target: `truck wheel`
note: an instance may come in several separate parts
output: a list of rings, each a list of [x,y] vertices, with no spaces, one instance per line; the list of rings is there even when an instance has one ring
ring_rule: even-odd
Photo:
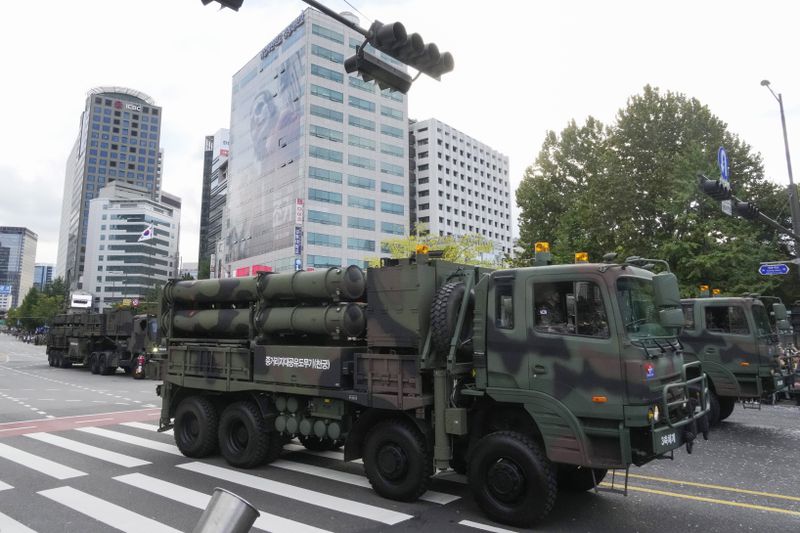
[[[231,403],[222,413],[219,424],[219,447],[222,455],[230,465],[241,468],[251,468],[261,464],[266,460],[270,444],[269,429],[256,405],[248,401]]]
[[[554,505],[557,494],[556,468],[547,458],[537,443],[519,432],[502,431],[489,434],[480,440],[471,454],[469,468],[469,484],[475,500],[484,512],[493,520],[519,527],[527,527],[544,518],[551,510]]]
[[[437,291],[431,308],[430,325],[432,332],[432,342],[435,352],[441,357],[446,357],[449,353],[451,340],[455,332],[459,312],[464,294],[465,286],[464,282],[447,282]],[[466,318],[459,340],[459,347],[472,338],[472,321]],[[470,297],[467,317],[471,316],[469,312],[473,306],[473,299]]]
[[[67,355],[61,355],[59,358],[59,367],[64,369],[69,368],[73,365],[72,364],[66,356]]]
[[[91,353],[89,360],[89,367],[92,374],[99,374],[100,372],[99,359],[96,353]]]
[[[720,415],[720,402],[718,397],[714,391],[709,390],[709,402],[710,410],[708,414],[709,424],[712,428],[719,424],[721,420]]]
[[[383,497],[401,501],[414,501],[427,490],[433,471],[433,463],[423,435],[409,420],[388,420],[375,425],[368,434],[364,448],[363,460],[366,474],[374,490]]]
[[[727,397],[718,399],[719,407],[719,420],[721,421],[727,419],[732,413],[735,407],[736,403],[736,399]]]
[[[573,492],[584,492],[595,488],[595,481],[598,486],[607,474],[607,469],[595,469],[565,464],[559,464],[557,473],[558,489]]]
[[[174,428],[174,436],[176,445],[184,456],[195,458],[200,458],[208,456],[216,451],[217,443],[218,416],[215,407],[207,398],[200,396],[190,396],[181,401],[175,413]]]
[[[283,436],[276,431],[270,431],[268,434],[268,439],[269,441],[267,454],[264,462],[268,464],[278,459],[283,452],[284,440]]]
[[[54,363],[52,354],[48,354],[48,365],[51,367],[55,366],[54,365]]]

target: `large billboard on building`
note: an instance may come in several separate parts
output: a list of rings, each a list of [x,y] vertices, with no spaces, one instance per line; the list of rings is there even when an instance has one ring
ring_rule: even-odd
[[[294,239],[296,197],[302,197],[299,164],[301,149],[300,143],[303,114],[303,78],[305,74],[304,15],[302,14],[234,76],[230,135],[232,146],[229,165],[231,175],[237,177],[229,182],[228,209],[230,224],[225,240],[232,261],[286,248],[290,255]]]

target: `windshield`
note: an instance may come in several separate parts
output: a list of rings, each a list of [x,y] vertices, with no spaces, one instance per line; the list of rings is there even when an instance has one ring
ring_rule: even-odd
[[[665,328],[659,323],[652,282],[646,279],[627,277],[622,277],[617,280],[617,293],[625,332],[630,338],[635,339],[650,337],[673,337],[677,335],[677,328]]]
[[[770,335],[774,333],[767,313],[763,305],[754,304],[752,307],[752,312],[758,336]]]
[[[158,341],[158,319],[150,319],[148,326],[148,337],[153,341]]]

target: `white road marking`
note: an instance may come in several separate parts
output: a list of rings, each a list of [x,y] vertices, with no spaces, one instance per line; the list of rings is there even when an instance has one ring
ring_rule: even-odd
[[[162,523],[130,511],[125,508],[70,487],[61,487],[38,492],[41,495],[84,514],[106,524],[111,527],[128,533],[139,533],[145,531],[149,533],[180,533],[180,531]]]
[[[211,496],[179,485],[138,473],[134,473],[113,478],[118,481],[178,502],[203,510],[208,506]],[[327,531],[262,511],[258,511],[262,514],[254,521],[253,527],[274,533],[292,533],[296,532],[319,533],[328,533]]]
[[[16,521],[7,515],[0,513],[0,531],[4,533],[36,533],[35,531]]]
[[[42,473],[60,480],[87,475],[86,473],[80,471],[40,457],[4,444],[0,444],[0,458],[9,460]]]
[[[120,432],[108,430],[101,428],[88,427],[84,428],[76,428],[77,430],[126,443],[175,455],[183,456],[176,446],[156,441],[135,436]]]
[[[517,533],[513,530],[505,529],[472,521],[468,520],[463,520],[458,523],[464,526],[482,530],[487,531],[494,533]]]
[[[38,426],[20,426],[18,427],[14,427],[10,428],[0,429],[0,432],[11,431],[21,430],[28,429],[36,428]]]
[[[76,421],[75,423],[78,424],[86,424],[90,423],[108,421],[113,420],[113,418],[109,417],[104,418],[92,419]]]
[[[31,433],[24,436],[81,454],[124,467],[130,468],[150,464],[150,462],[101,448],[51,434],[47,433]]]
[[[138,422],[127,422],[120,424],[127,426],[148,431],[152,431],[157,432],[158,430],[158,426],[151,424],[144,423]],[[173,431],[174,430],[170,429],[160,433],[167,435],[173,435]]]
[[[326,494],[263,478],[250,474],[199,462],[193,462],[176,466],[183,469],[269,493],[340,512],[392,525],[411,519],[411,515]]]
[[[0,482],[0,491],[12,489],[14,487],[1,481]],[[1,529],[0,529],[1,532],[3,530]]]

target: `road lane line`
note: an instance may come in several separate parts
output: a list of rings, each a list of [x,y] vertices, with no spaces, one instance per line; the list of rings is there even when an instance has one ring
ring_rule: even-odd
[[[138,473],[113,477],[113,479],[129,485],[178,502],[203,510],[208,506],[211,496],[186,487]],[[324,530],[259,510],[260,515],[254,523],[253,527],[273,533],[331,533]]]
[[[58,488],[41,491],[38,494],[64,505],[106,524],[111,527],[128,533],[140,533],[144,531],[151,533],[180,533],[180,531],[157,521],[135,513],[125,508],[71,487],[66,486]]]
[[[86,444],[59,436],[47,433],[32,433],[24,435],[26,437],[81,454],[89,456],[110,463],[129,468],[147,465],[151,463],[150,462],[94,446]]]
[[[84,424],[100,422],[106,421],[113,420],[113,418],[107,418],[109,417],[105,418],[91,419],[77,421],[74,423],[79,424]]]
[[[652,476],[648,476],[636,474],[629,474],[629,477],[639,479],[649,480],[673,484],[679,484],[688,486],[718,490],[765,497],[781,499],[800,502],[800,497],[791,496],[765,492],[718,485],[693,482],[677,480]]]
[[[497,527],[468,520],[463,520],[458,523],[464,526],[478,529],[495,533],[517,533],[513,530],[510,530]]]
[[[17,463],[23,466],[40,472],[51,477],[61,480],[87,475],[86,473],[60,464],[50,460],[43,458],[4,444],[0,444],[0,458],[6,459]]]
[[[36,428],[38,426],[24,426],[20,427],[17,427],[0,429],[0,432],[11,431],[30,429]]]
[[[326,468],[297,462],[282,460],[276,460],[269,464],[270,467],[275,467],[335,481],[366,488],[372,488],[369,482],[363,475],[359,475],[343,472],[334,469]],[[444,505],[460,499],[460,496],[429,490],[418,499],[433,503]]]
[[[411,519],[412,515],[354,501],[303,488],[296,487],[292,485],[275,481],[233,470],[199,462],[193,462],[176,466],[179,468],[255,489],[282,497],[299,501],[312,505],[392,525]]]
[[[183,456],[176,446],[156,441],[135,436],[120,432],[99,428],[87,427],[89,428],[76,428],[76,430],[111,439],[137,446],[172,454],[174,455]]]
[[[0,531],[4,533],[36,533],[35,531],[20,523],[16,521],[7,515],[0,513]]]
[[[1,481],[0,482],[0,491],[13,489],[13,486],[12,486]],[[1,532],[3,530],[1,529],[0,529]]]
[[[627,489],[630,491],[641,492],[678,498],[729,506],[791,515],[792,516],[800,516],[800,512],[784,509],[753,504],[744,503],[705,497],[646,488],[628,485]],[[603,482],[601,486],[611,487],[611,483]]]

